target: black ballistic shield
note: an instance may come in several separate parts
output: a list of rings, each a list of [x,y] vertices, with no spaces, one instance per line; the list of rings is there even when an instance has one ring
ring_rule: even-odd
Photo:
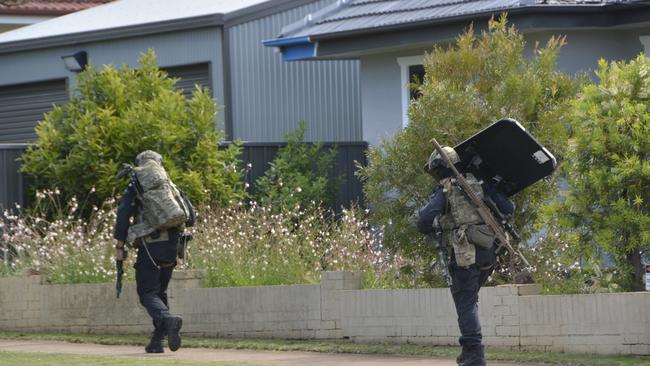
[[[540,180],[552,174],[557,166],[556,158],[530,134],[525,129],[517,120],[506,118],[496,122],[454,147],[461,160],[461,173],[471,172],[480,180],[500,180],[499,189],[507,195],[511,196]]]

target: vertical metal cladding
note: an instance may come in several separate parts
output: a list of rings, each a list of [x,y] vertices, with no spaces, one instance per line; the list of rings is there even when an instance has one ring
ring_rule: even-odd
[[[28,144],[6,144],[0,143],[0,220],[4,209],[15,209],[17,204],[25,207],[25,193],[27,185],[25,178],[19,171],[21,163],[17,160],[27,148]]]
[[[332,0],[323,0],[233,26],[229,29],[230,39],[230,66],[232,78],[232,112],[234,137],[245,141],[268,142],[284,141],[284,133],[295,129],[299,121],[304,120],[307,124],[306,141],[358,141],[362,140],[359,73],[359,61],[313,61],[283,62],[281,55],[270,48],[262,45],[262,40],[275,38],[283,26],[304,18],[308,14],[331,4]]]

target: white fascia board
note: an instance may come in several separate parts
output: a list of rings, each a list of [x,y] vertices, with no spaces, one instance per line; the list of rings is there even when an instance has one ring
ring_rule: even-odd
[[[47,20],[52,19],[52,16],[35,16],[13,15],[0,15],[0,25],[26,25],[33,24]]]
[[[424,55],[417,55],[413,56],[409,56],[401,57],[397,58],[397,62],[400,67],[401,83],[402,115],[402,126],[405,127],[408,125],[409,121],[408,116],[408,112],[410,100],[410,91],[408,85],[410,83],[409,76],[409,67],[415,65],[422,65],[424,61]]]
[[[646,56],[650,57],[650,35],[639,36],[640,41],[643,45]]]

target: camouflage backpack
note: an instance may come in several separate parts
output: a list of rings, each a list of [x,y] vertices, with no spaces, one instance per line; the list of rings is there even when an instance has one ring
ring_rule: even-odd
[[[161,230],[181,226],[189,219],[189,210],[178,189],[169,178],[164,168],[154,160],[148,160],[134,169],[137,179],[142,189],[143,221],[152,228]]]

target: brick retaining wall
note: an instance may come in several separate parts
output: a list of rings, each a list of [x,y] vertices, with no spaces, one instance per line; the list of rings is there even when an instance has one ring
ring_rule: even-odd
[[[358,341],[380,341],[454,345],[458,336],[455,312],[449,289],[362,290],[360,274],[341,272],[324,272],[320,284],[309,285],[223,288],[199,288],[199,279],[195,274],[176,271],[170,286],[169,299],[173,312],[184,316],[184,334],[232,337],[299,338],[304,339],[349,338]],[[650,293],[541,296],[536,285],[514,285],[483,288],[480,295],[480,315],[486,344],[505,348],[565,352],[619,354],[650,354]],[[125,283],[121,299],[116,299],[114,284],[51,285],[44,282],[41,276],[0,278],[0,330],[147,334],[151,329],[150,319],[138,302],[134,283]]]

